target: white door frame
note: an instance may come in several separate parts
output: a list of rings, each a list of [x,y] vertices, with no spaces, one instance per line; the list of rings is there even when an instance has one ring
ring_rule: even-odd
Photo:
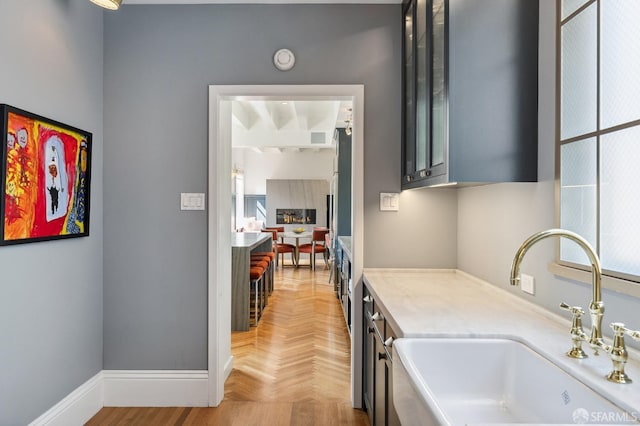
[[[362,306],[358,302],[362,296],[364,175],[364,85],[210,85],[209,90],[209,103],[208,210],[208,360],[209,406],[218,406],[224,397],[224,383],[233,368],[233,358],[231,354],[231,178],[231,100],[351,100],[353,104],[352,157],[352,267],[353,287],[351,351],[351,397],[353,407],[361,408],[361,388],[362,326]]]

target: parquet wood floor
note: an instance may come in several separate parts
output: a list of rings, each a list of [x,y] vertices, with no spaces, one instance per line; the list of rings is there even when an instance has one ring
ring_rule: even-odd
[[[284,425],[369,425],[365,412],[350,407],[350,341],[340,305],[328,280],[329,274],[318,261],[319,268],[313,273],[307,265],[296,269],[290,266],[280,267],[276,272],[275,289],[258,327],[252,327],[248,332],[232,332],[232,353],[234,357],[234,368],[225,385],[225,398],[219,407],[211,408],[176,407],[172,408],[103,408],[87,425]]]

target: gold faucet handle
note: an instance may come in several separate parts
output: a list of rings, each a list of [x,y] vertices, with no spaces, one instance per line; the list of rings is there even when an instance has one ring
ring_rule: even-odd
[[[631,379],[625,372],[625,366],[628,356],[624,340],[624,335],[626,334],[636,340],[640,340],[640,332],[626,328],[623,323],[618,322],[614,322],[609,325],[614,330],[613,345],[600,345],[610,356],[613,363],[613,370],[606,376],[607,380],[616,383],[632,383]]]
[[[615,322],[610,324],[611,327],[614,332],[615,336],[621,337],[625,334],[634,339],[635,340],[640,341],[640,331],[632,330],[625,327],[624,323]]]
[[[581,307],[575,306],[570,306],[563,302],[559,305],[561,309],[569,311],[572,315],[572,324],[570,332],[572,343],[572,348],[567,352],[567,356],[578,359],[582,359],[587,357],[587,355],[581,347],[583,341],[588,341],[588,337],[583,330],[581,317],[585,312]]]
[[[585,312],[581,307],[577,306],[571,306],[567,304],[563,302],[559,305],[561,309],[568,311],[575,317],[580,318],[581,316],[585,314]]]

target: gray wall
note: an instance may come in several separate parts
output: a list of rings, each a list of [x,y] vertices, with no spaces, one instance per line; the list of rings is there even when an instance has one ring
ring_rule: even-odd
[[[105,249],[104,361],[106,369],[205,369],[207,353],[206,212],[179,212],[179,192],[207,192],[207,85],[217,84],[365,84],[365,266],[383,266],[401,263],[426,266],[455,266],[455,236],[446,255],[436,243],[419,255],[398,255],[395,247],[406,244],[405,219],[410,217],[416,225],[424,221],[423,213],[382,214],[378,209],[379,192],[400,191],[400,59],[401,5],[234,5],[124,6],[119,12],[105,14],[105,137],[109,142],[105,149]],[[296,66],[289,72],[279,72],[272,66],[272,54],[280,47],[291,48],[296,55]],[[441,194],[416,203],[428,208],[442,201],[455,208],[455,194],[446,198]],[[430,229],[444,227],[436,223],[419,232],[411,232],[414,241],[428,237]],[[455,212],[449,221],[455,233]]]
[[[541,0],[540,26],[539,149],[539,182],[530,184],[502,184],[458,190],[458,268],[496,284],[519,296],[526,298],[557,313],[562,313],[558,307],[560,302],[587,307],[591,299],[591,285],[560,278],[548,272],[547,265],[554,260],[555,240],[546,240],[533,247],[524,259],[521,271],[534,276],[536,281],[536,293],[533,297],[523,293],[520,288],[509,287],[508,278],[513,255],[522,242],[530,235],[541,230],[555,227],[554,165],[555,161],[555,2],[551,0]],[[603,297],[606,307],[604,332],[610,336],[609,322],[620,321],[635,329],[640,328],[640,318],[639,299],[604,290]],[[637,343],[628,340],[628,345],[638,347]],[[587,317],[584,326],[591,326]]]
[[[102,122],[103,22],[101,9],[85,1],[57,0],[3,0],[0,5],[0,38],[4,40],[0,73],[0,102],[7,103],[86,130],[93,133],[93,157],[90,237],[51,242],[46,242],[0,247],[1,294],[0,301],[0,425],[23,425],[29,423],[102,369],[102,251],[103,243],[102,220]]]

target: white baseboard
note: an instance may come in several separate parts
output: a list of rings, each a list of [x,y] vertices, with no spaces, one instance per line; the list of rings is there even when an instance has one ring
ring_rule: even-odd
[[[208,406],[208,371],[202,371],[165,370],[155,371],[125,371],[103,370],[104,396],[103,405],[117,407],[135,406],[140,407],[186,406]]]
[[[31,423],[30,426],[60,426],[83,425],[105,406],[130,407],[152,407],[175,406],[189,407],[198,406],[208,406],[208,371],[163,370],[159,371],[125,371],[103,370],[73,391],[66,397]]]
[[[224,380],[226,383],[226,381],[231,373],[233,368],[234,359],[233,355],[232,357],[231,355],[225,364],[224,369]]]
[[[104,395],[103,378],[103,373],[100,372],[77,388],[66,397],[31,423],[30,425],[35,426],[45,425],[50,426],[59,426],[82,425],[94,416],[103,406]]]

